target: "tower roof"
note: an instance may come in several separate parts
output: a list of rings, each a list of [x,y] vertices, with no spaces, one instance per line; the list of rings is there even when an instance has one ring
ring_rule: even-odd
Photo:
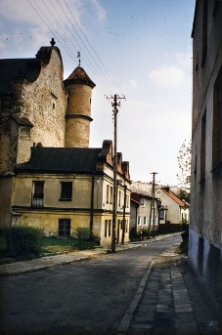
[[[96,86],[92,80],[90,78],[82,67],[79,66],[75,68],[75,69],[70,75],[64,82],[65,85],[76,83],[77,83],[85,84],[93,88]]]

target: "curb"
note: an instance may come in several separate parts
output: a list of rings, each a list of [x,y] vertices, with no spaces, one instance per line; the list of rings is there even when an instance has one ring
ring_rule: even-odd
[[[25,273],[37,271],[43,269],[51,268],[56,266],[68,264],[79,261],[88,260],[101,256],[106,254],[108,249],[105,249],[97,251],[93,250],[88,250],[75,252],[67,254],[61,254],[53,256],[48,256],[28,261],[14,262],[13,263],[0,265],[0,276],[16,275],[21,273]],[[123,251],[139,247],[142,247],[144,243],[149,243],[158,241],[169,237],[176,236],[181,234],[181,232],[165,235],[160,236],[151,240],[140,241],[136,242],[131,242],[130,244],[118,247],[118,244],[116,247],[116,252]]]
[[[150,274],[154,264],[157,257],[150,263],[150,264],[147,271],[144,276],[140,283],[139,288],[131,303],[127,309],[119,325],[116,335],[118,335],[125,334],[127,331],[130,325],[133,315],[133,314],[139,303],[142,297],[142,296],[145,286]]]

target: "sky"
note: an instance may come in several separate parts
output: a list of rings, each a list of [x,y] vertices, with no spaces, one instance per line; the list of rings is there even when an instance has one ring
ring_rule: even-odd
[[[184,140],[189,141],[191,133],[192,85],[192,42],[191,35],[195,4],[195,0],[18,0],[0,0],[0,58],[34,58],[37,52],[41,46],[49,46],[51,38],[55,39],[56,45],[61,51],[64,67],[64,78],[65,80],[78,65],[77,53],[80,52],[81,65],[96,85],[92,94],[92,118],[90,136],[90,147],[101,147],[104,139],[113,140],[114,126],[113,122],[112,99],[115,93],[120,97],[125,96],[126,100],[120,99],[120,105],[117,116],[117,151],[122,153],[123,161],[129,161],[131,181],[151,182],[152,178],[151,172],[157,172],[156,182],[167,185],[177,185],[178,162],[177,158],[179,150]]]

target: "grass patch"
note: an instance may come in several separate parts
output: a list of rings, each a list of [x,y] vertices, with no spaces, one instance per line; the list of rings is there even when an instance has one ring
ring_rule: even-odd
[[[46,237],[44,236],[42,240],[43,242],[43,249],[45,254],[64,253],[73,252],[71,251],[80,250],[94,249],[98,247],[98,246],[95,242],[87,241],[80,239],[72,237],[63,238],[59,238],[54,236],[50,237]]]
[[[188,239],[185,239],[185,240],[181,242],[180,247],[180,253],[183,254],[188,255]]]
[[[74,251],[94,249],[100,247],[95,242],[87,241],[80,239],[72,237],[63,238],[59,238],[55,236],[48,237],[42,236],[40,241],[41,249],[41,253],[40,257],[47,256],[52,256],[64,253],[69,253]],[[10,256],[7,251],[7,245],[6,240],[4,236],[0,236],[0,265],[14,262],[19,260],[26,259],[31,259],[36,257],[33,255],[26,257],[18,257],[12,254]],[[13,253],[16,254],[17,251]]]

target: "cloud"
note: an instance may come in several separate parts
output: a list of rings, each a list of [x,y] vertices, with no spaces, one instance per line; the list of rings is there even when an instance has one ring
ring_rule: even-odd
[[[132,79],[128,82],[130,83],[130,87],[133,88],[138,88],[138,82],[137,84],[136,80]]]
[[[106,13],[103,7],[101,7],[101,6],[98,1],[99,0],[89,0],[95,7],[97,12],[97,16],[100,22],[104,22],[106,17]]]
[[[153,81],[155,85],[160,87],[167,88],[178,87],[184,84],[186,77],[185,73],[182,69],[177,67],[173,65],[169,66],[165,65],[163,65],[157,69],[152,71],[149,76],[149,78]]]
[[[180,52],[176,54],[176,57],[178,65],[182,66],[185,69],[189,71],[192,69],[192,53],[190,52]]]

